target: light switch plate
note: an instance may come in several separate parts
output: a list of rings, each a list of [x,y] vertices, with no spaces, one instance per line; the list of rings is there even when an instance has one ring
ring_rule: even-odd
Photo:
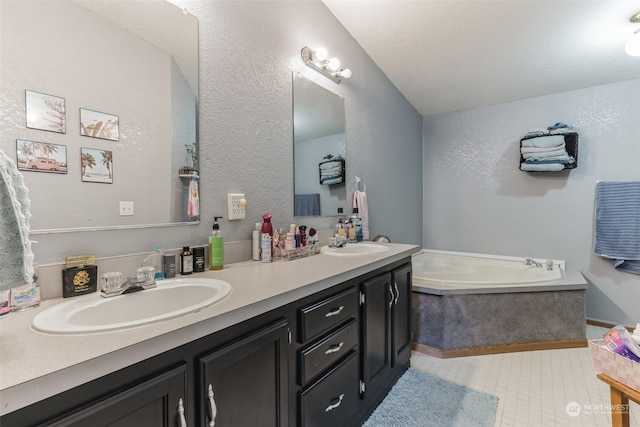
[[[234,220],[245,219],[246,215],[245,206],[242,205],[241,202],[245,198],[244,194],[228,194],[228,220]]]
[[[120,216],[133,216],[134,214],[134,202],[121,201],[119,204],[119,208]]]

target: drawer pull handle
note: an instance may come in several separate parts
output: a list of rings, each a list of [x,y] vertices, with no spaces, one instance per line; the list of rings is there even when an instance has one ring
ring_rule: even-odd
[[[389,308],[391,308],[394,302],[395,295],[394,294],[393,289],[390,283],[389,284],[388,290],[390,294]]]
[[[334,316],[340,314],[340,313],[344,308],[344,306],[340,306],[339,308],[331,310],[331,311],[325,314],[325,316],[326,318]]]
[[[325,352],[326,355],[330,354],[335,353],[340,351],[344,344],[345,343],[341,342],[338,344],[334,344],[328,348]]]
[[[210,385],[209,383],[207,392],[208,396],[210,409],[210,418],[209,427],[214,427],[215,425],[215,419],[217,415],[217,409],[214,398],[214,394],[211,383]]]
[[[178,404],[178,411],[179,417],[180,427],[187,427],[187,424],[184,413],[183,399],[181,398],[180,397]]]
[[[341,404],[344,397],[344,394],[341,394],[338,398],[334,398],[331,402],[336,401],[336,403],[331,403],[325,410],[325,412],[328,412],[339,407]]]

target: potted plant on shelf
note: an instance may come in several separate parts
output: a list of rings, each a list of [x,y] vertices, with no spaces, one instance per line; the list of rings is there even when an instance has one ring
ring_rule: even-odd
[[[197,164],[198,160],[197,151],[197,147],[195,141],[191,144],[185,144],[186,151],[185,160],[185,166],[179,169],[179,175],[182,177],[197,177],[198,175]]]

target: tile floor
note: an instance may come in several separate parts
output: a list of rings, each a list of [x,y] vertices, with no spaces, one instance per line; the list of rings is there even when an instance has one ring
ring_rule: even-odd
[[[609,386],[596,378],[589,348],[547,350],[445,359],[441,359],[414,352],[411,361],[412,367],[438,377],[500,397],[496,417],[496,426],[522,427],[561,426],[611,426],[611,418],[606,405],[610,405]],[[630,402],[630,422],[632,426],[640,426],[640,405]],[[608,329],[587,325],[587,339],[600,339]],[[567,407],[573,401],[581,407],[576,416],[568,416]]]

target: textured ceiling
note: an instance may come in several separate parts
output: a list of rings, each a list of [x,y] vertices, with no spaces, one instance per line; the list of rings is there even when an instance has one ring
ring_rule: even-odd
[[[624,51],[625,41],[640,25],[629,23],[629,17],[640,8],[640,0],[590,1],[563,0],[545,1],[486,0],[482,1],[450,0],[322,0],[331,11],[420,114],[424,116],[517,100],[631,79],[640,78],[640,57],[629,57]],[[353,79],[358,79],[358,70],[353,69]],[[348,58],[340,58],[345,65],[349,65]]]

